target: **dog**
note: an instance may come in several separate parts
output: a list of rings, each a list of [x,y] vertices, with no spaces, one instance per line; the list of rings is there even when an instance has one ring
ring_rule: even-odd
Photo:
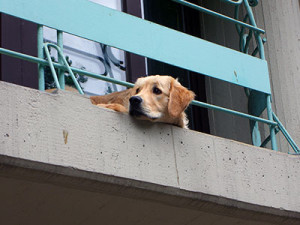
[[[170,76],[154,75],[146,77],[138,78],[133,88],[128,89],[123,91],[117,92],[102,96],[91,96],[90,99],[93,104],[98,106],[108,108],[120,112],[127,113],[139,119],[152,121],[153,122],[159,122],[171,124],[188,129],[188,120],[184,111],[188,106],[190,102],[194,99],[195,95],[194,93],[181,85],[177,80]]]

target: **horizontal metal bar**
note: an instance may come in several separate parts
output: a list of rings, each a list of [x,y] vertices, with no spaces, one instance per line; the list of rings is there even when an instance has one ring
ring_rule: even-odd
[[[117,80],[103,75],[97,74],[83,70],[77,68],[71,67],[70,67],[73,71],[79,74],[84,75],[105,81],[117,84],[128,87],[132,87],[135,86],[131,83],[124,81]],[[6,55],[14,57],[21,59],[23,59],[30,62],[42,64],[42,65],[47,66],[49,65],[47,60],[42,59],[32,56],[13,51],[7,49],[1,48],[0,49],[0,53]],[[67,71],[67,67],[58,63],[55,63],[54,61],[53,65],[57,68],[62,69],[65,71]]]
[[[191,103],[191,105],[193,105],[216,110],[231,114],[235,115],[252,120],[268,124],[269,125],[271,125],[276,126],[277,124],[276,122],[269,120],[254,116],[244,113],[239,112],[234,110],[229,109],[217,106],[202,102],[193,100]]]
[[[197,5],[183,0],[171,0],[173,1],[188,7],[192,8],[210,15],[215,16],[219,18],[223,19],[229,22],[230,22],[243,26],[260,33],[264,34],[265,32],[264,30],[248,24],[232,18],[219,13],[213,11],[203,7]]]
[[[228,109],[221,107],[198,101],[194,100],[191,103],[191,105],[199,106],[202,107],[216,110],[235,115],[246,118],[252,120],[276,126],[277,124],[276,122],[243,113],[233,110]],[[128,82],[116,80],[112,78],[97,74],[89,72],[72,67],[70,67],[73,71],[78,73],[84,75],[95,78],[110,82],[128,87],[132,87],[135,85],[133,84]],[[14,57],[26,60],[32,62],[39,63],[44,65],[48,65],[48,61],[40,59],[36,57],[31,56],[6,49],[0,48],[0,53]],[[66,66],[56,63],[52,63],[55,67],[60,69],[67,70]]]

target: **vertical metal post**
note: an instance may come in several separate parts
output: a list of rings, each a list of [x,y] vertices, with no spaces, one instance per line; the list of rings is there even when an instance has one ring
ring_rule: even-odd
[[[263,44],[263,41],[260,35],[261,34],[256,31],[254,33],[255,38],[257,42],[259,52],[260,56],[261,59],[265,60],[265,56]],[[269,125],[270,130],[270,134],[272,149],[276,151],[278,151],[276,139],[276,135],[275,128],[273,125]],[[257,26],[254,19],[253,13],[249,4],[248,0],[244,0],[244,5],[245,5],[249,18],[251,26],[252,24],[254,27],[258,27]],[[267,109],[268,119],[272,121],[274,121],[273,119],[273,115],[271,103],[271,95],[267,95]]]
[[[272,149],[276,151],[278,151],[276,139],[275,135],[276,135],[275,131],[275,127],[273,125],[269,125],[270,129],[270,133]],[[274,121],[273,118],[273,114],[271,104],[271,95],[268,95],[267,98],[267,109],[268,119]]]
[[[59,69],[58,72],[58,77],[61,89],[65,89],[65,82],[64,71]],[[57,33],[57,44],[63,53],[63,32],[58,30]],[[61,64],[63,64],[63,60],[62,60],[60,55],[58,53],[58,62]]]
[[[44,59],[43,44],[43,25],[38,25],[37,38],[37,43],[38,57],[42,59]],[[45,89],[45,83],[44,66],[42,64],[38,64],[38,74],[39,86],[39,90],[44,91]]]

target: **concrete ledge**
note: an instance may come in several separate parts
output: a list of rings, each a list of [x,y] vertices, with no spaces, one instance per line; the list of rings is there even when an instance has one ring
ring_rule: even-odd
[[[115,185],[119,187],[111,194],[115,194],[121,189],[131,189],[140,190],[143,196],[153,201],[160,201],[173,206],[205,211],[205,204],[209,209],[209,204],[214,205],[208,210],[221,214],[226,213],[226,216],[237,217],[249,215],[250,220],[256,212],[256,219],[281,224],[288,224],[299,223],[300,213],[300,175],[298,171],[300,167],[300,157],[279,153],[208,135],[163,124],[156,124],[135,120],[128,116],[91,105],[88,99],[79,95],[62,91],[55,94],[46,93],[6,83],[0,81],[0,161],[2,165],[0,173],[0,177],[29,180],[37,172],[34,181],[46,182],[41,178],[46,173],[55,174],[47,177],[47,182],[54,182],[60,176],[59,180],[60,185],[67,184],[71,178],[72,188],[82,188],[83,184],[75,179],[84,179],[89,184],[89,188],[97,192],[100,184]],[[143,197],[137,192],[128,191],[127,196],[141,198]],[[157,193],[148,196],[145,192]],[[244,214],[240,214],[241,210],[246,210]],[[185,200],[178,201],[178,197]]]

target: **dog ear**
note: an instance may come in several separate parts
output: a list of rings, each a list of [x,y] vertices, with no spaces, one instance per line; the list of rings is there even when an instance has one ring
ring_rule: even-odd
[[[171,82],[170,89],[170,94],[168,106],[168,111],[170,116],[173,117],[177,117],[186,109],[190,102],[194,99],[195,95],[193,92],[184,87],[176,80],[172,80]]]

